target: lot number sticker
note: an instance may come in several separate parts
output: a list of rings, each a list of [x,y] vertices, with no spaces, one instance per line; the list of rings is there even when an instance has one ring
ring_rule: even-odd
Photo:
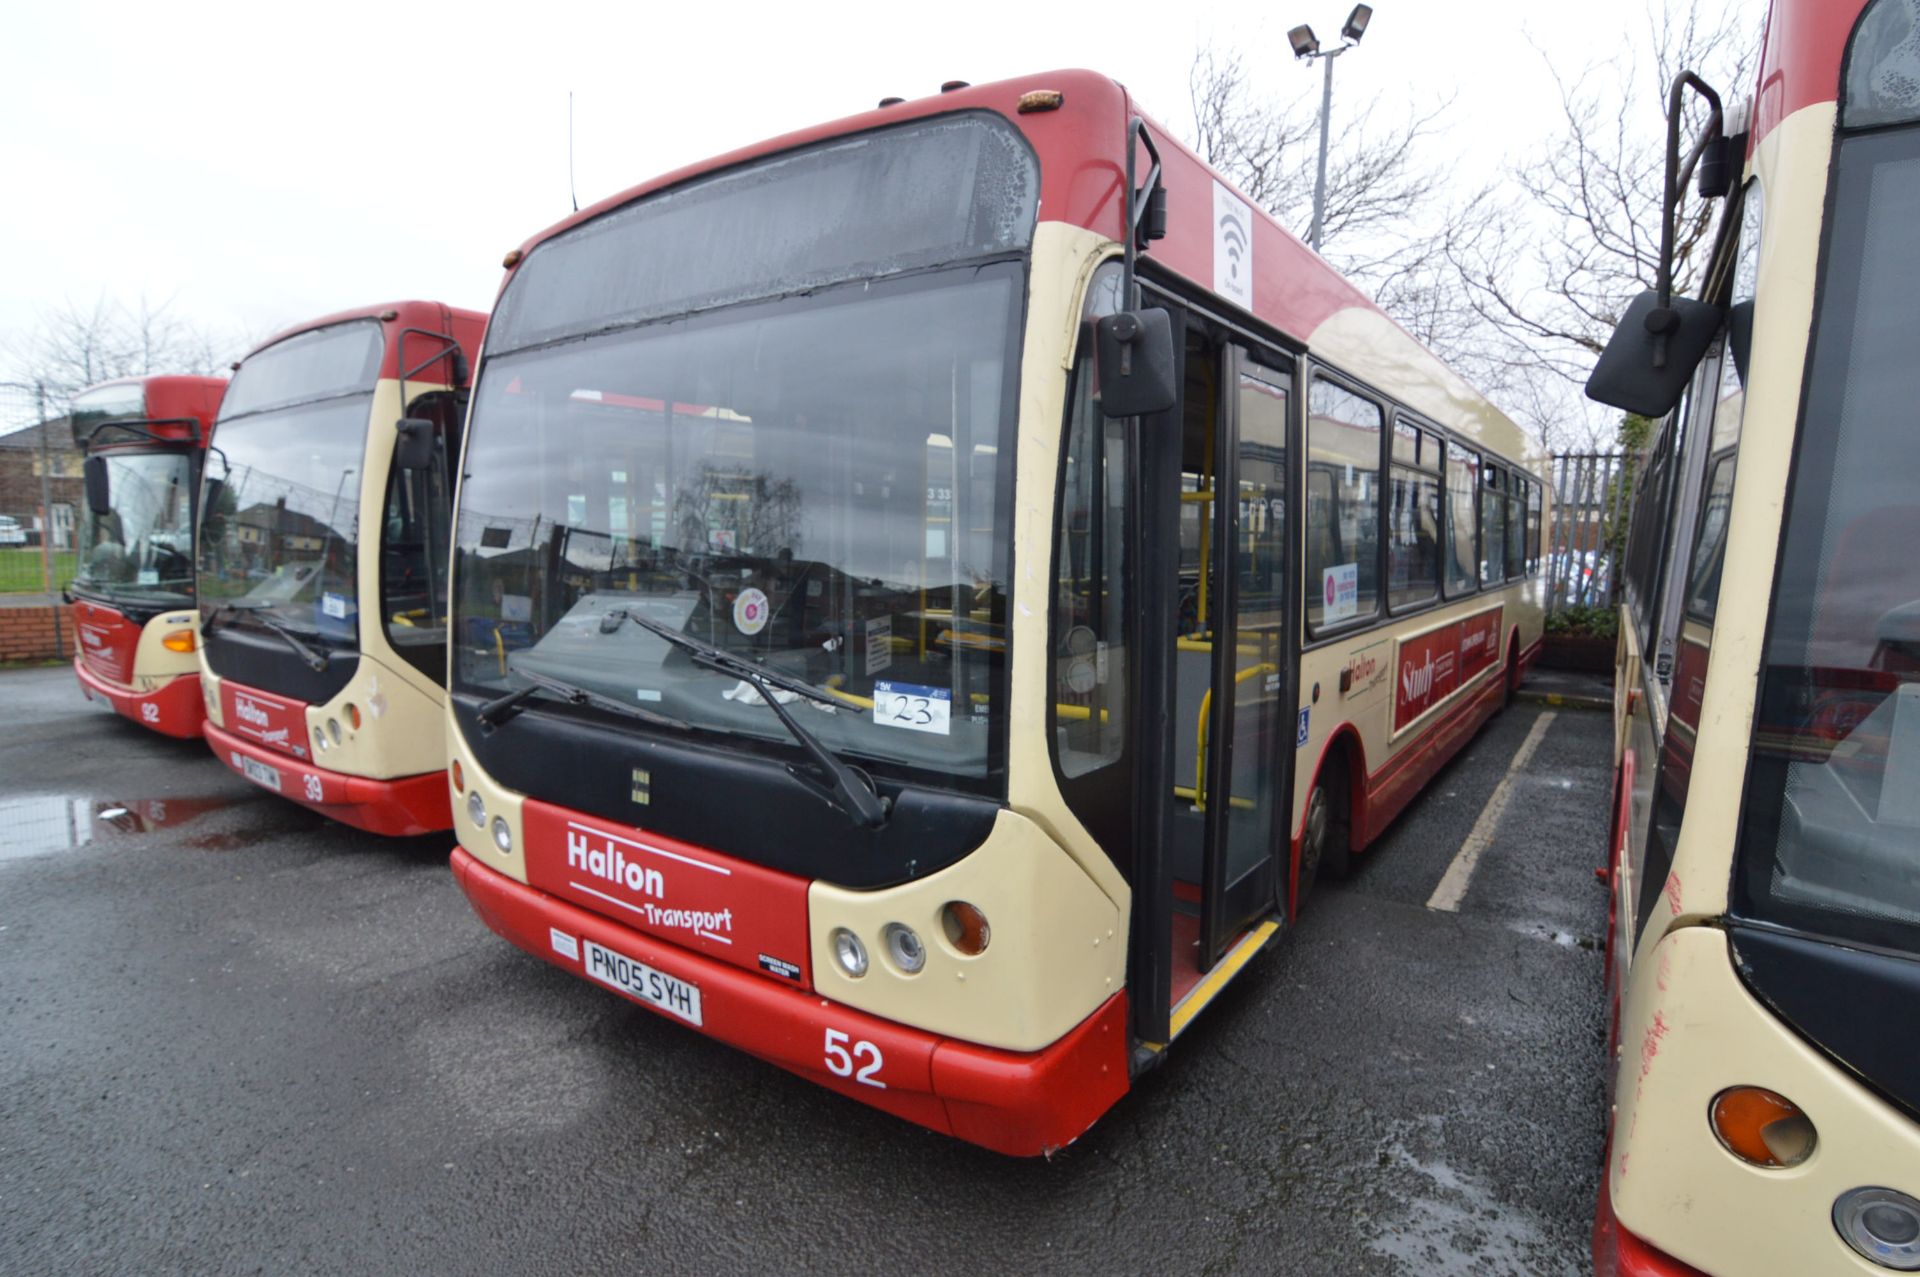
[[[878,725],[942,735],[950,735],[951,693],[949,689],[877,680],[874,686],[874,720]]]

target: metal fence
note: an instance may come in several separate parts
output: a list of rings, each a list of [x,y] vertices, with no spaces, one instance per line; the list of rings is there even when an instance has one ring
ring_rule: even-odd
[[[1570,607],[1607,606],[1613,603],[1621,536],[1633,476],[1628,455],[1622,452],[1558,454],[1551,459],[1553,503],[1547,536],[1548,610],[1553,613]]]
[[[55,499],[53,433],[41,431],[37,447],[0,447],[0,595],[53,595],[71,583],[76,562],[72,536],[77,513],[72,502]],[[56,408],[42,388],[30,384],[0,383],[0,437],[47,421]]]

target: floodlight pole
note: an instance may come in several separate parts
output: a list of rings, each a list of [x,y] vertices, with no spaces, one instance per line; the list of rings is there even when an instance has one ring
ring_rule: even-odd
[[[1323,96],[1320,113],[1319,130],[1319,146],[1312,218],[1309,235],[1310,246],[1317,254],[1320,250],[1323,236],[1328,153],[1329,149],[1331,99],[1335,58],[1353,46],[1347,44],[1331,50],[1309,54],[1308,58],[1319,58],[1323,63]]]

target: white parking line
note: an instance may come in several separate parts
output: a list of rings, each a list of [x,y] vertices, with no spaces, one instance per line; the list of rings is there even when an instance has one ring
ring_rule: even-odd
[[[1545,711],[1537,718],[1498,785],[1427,902],[1426,908],[1444,911],[1457,911],[1473,876],[1480,857],[1491,842],[1498,824],[1511,799],[1514,779],[1526,766],[1556,715],[1556,711]]]

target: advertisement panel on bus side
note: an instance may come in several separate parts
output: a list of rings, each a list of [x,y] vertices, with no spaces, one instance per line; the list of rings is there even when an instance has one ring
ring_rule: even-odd
[[[1498,662],[1503,608],[1498,607],[1400,641],[1397,650],[1393,728],[1397,732],[1446,700],[1461,687]]]

